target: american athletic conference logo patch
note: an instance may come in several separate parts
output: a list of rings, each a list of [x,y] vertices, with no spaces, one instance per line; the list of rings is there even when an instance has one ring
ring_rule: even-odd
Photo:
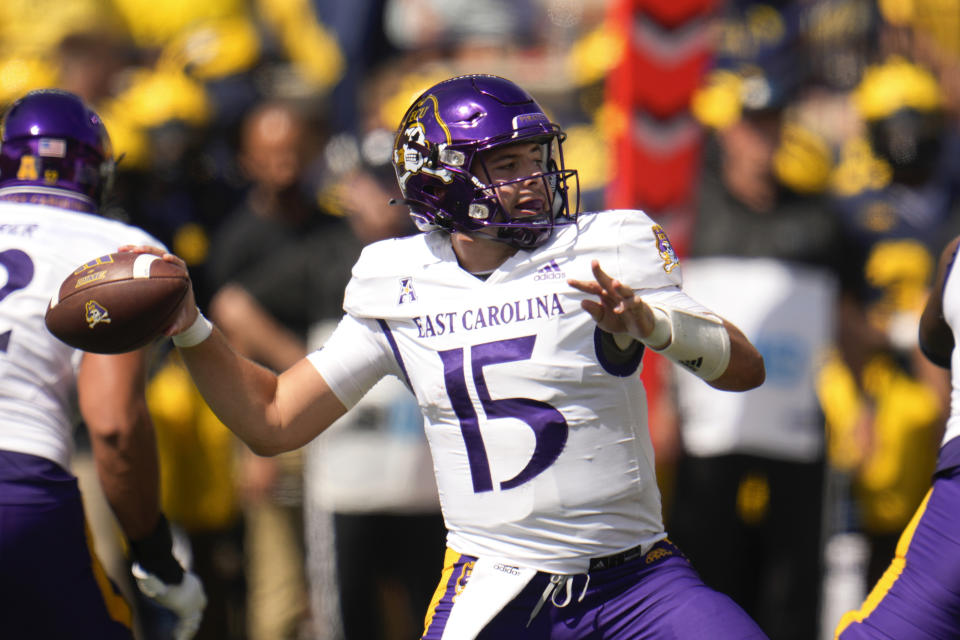
[[[400,292],[397,305],[407,302],[413,302],[417,300],[417,297],[412,284],[412,277],[407,276],[400,279]]]
[[[658,252],[663,262],[663,268],[665,272],[670,273],[679,263],[678,257],[663,228],[656,223],[652,228]]]

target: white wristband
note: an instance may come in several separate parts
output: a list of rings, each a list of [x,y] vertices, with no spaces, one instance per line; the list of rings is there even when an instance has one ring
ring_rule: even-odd
[[[720,319],[701,314],[663,307],[653,307],[654,314],[657,319],[655,329],[644,342],[651,344],[663,344],[664,340],[658,336],[656,341],[650,338],[659,333],[661,320],[669,325],[670,341],[664,348],[653,350],[683,366],[694,374],[708,382],[720,377],[726,370],[729,363],[731,347],[729,334]]]
[[[197,316],[191,326],[182,332],[177,334],[172,337],[173,344],[180,348],[186,348],[195,346],[207,339],[211,335],[213,328],[213,324],[198,311]]]
[[[650,334],[640,341],[656,350],[658,348],[666,348],[671,342],[673,335],[672,323],[669,314],[663,309],[659,307],[650,307],[654,318],[654,327]]]

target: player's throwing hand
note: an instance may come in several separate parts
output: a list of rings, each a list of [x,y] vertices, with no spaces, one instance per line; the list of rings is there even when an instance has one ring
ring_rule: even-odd
[[[173,336],[185,331],[195,323],[199,316],[199,310],[196,304],[191,279],[189,291],[183,297],[180,307],[173,316],[172,323],[164,330],[164,335]],[[156,246],[146,246],[126,245],[118,248],[119,252],[147,253],[158,256],[165,261],[175,264],[187,269],[186,263],[180,257],[166,252]]]
[[[591,265],[595,281],[568,280],[568,284],[581,291],[598,297],[600,302],[588,299],[581,302],[581,307],[589,313],[600,328],[612,334],[628,334],[636,340],[645,341],[654,330],[655,320],[652,310],[640,297],[636,296],[632,288],[612,278],[602,270],[597,260],[592,260]],[[652,348],[663,348],[666,344],[652,344]]]

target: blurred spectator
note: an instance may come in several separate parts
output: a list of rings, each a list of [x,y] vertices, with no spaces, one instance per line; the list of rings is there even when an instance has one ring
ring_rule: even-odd
[[[320,637],[379,640],[416,637],[422,630],[422,619],[436,586],[436,568],[442,563],[445,536],[431,460],[417,403],[409,391],[397,379],[382,380],[356,407],[306,448],[307,531],[312,604]],[[398,78],[388,70],[367,79],[361,94],[361,136],[354,163],[346,163],[343,146],[329,148],[328,161],[336,172],[336,195],[356,236],[364,244],[414,232],[406,207],[390,205],[391,199],[400,197],[392,165],[393,128],[402,115],[385,113],[381,106],[398,85]],[[339,313],[313,325],[310,344],[321,345],[340,317]],[[397,544],[405,551],[388,559],[369,550]]]
[[[133,61],[134,51],[121,35],[102,31],[75,31],[68,34],[58,43],[55,60],[58,74],[58,86],[79,95],[90,104],[103,104],[113,96],[117,87],[118,77]]]
[[[309,177],[310,162],[317,148],[317,126],[291,103],[271,101],[257,106],[243,121],[239,162],[251,184],[240,207],[229,216],[213,239],[209,263],[210,291],[217,291],[210,303],[211,316],[240,352],[269,367],[282,371],[300,353],[313,319],[339,313],[343,285],[359,248],[346,221],[328,214],[318,206]],[[249,636],[251,640],[296,638],[305,631],[308,618],[302,512],[302,459],[299,451],[274,458],[261,458],[244,449],[239,474],[245,518],[245,551],[247,563]],[[250,309],[261,306],[269,317],[269,324],[255,324]]]
[[[105,38],[123,36],[124,25],[114,10],[112,0],[76,0],[66,3],[49,0],[39,0],[34,2],[0,2],[0,103],[8,103],[25,92],[34,89],[58,86],[57,54],[60,43],[72,33],[96,33]]]
[[[264,51],[256,15],[245,0],[213,0],[201,3],[178,0],[160,3],[137,0],[108,0],[132,51],[102,105],[105,122],[114,135],[117,154],[124,156],[118,170],[117,197],[111,208],[116,217],[126,217],[152,232],[186,260],[197,276],[199,300],[206,304],[211,294],[202,287],[209,235],[239,199],[238,179],[233,174],[232,141],[242,113],[259,98],[256,73]]]
[[[674,541],[683,546],[708,584],[726,593],[743,606],[773,640],[815,637],[821,575],[821,530],[825,476],[823,421],[813,388],[819,358],[832,343],[839,286],[837,259],[842,257],[839,231],[822,199],[792,193],[774,178],[771,159],[781,141],[780,119],[775,113],[746,117],[717,134],[707,151],[700,193],[701,202],[690,255],[683,265],[685,286],[693,297],[731,318],[754,341],[764,357],[768,373],[765,385],[741,397],[697,388],[683,371],[675,368],[682,453],[676,472],[675,496],[668,520]]]
[[[385,0],[385,24],[388,37],[401,50],[431,51],[444,55],[468,54],[477,50],[491,50],[501,52],[503,47],[521,47],[530,42],[535,31],[535,3],[529,0]]]
[[[878,2],[877,7],[882,19],[879,47],[880,59],[896,55],[920,64],[934,73],[942,90],[945,110],[955,119],[960,113],[960,4],[955,0],[916,0],[912,2]]]
[[[279,71],[273,93],[327,94],[349,70],[336,32],[337,24],[331,26],[321,21],[328,16],[322,15],[325,3],[320,0],[253,0],[252,4],[264,34],[264,39],[275,56],[289,68]],[[363,23],[349,27],[362,30]],[[347,4],[365,5],[363,1]],[[348,14],[352,8],[343,8]]]
[[[855,504],[852,527],[867,534],[870,548],[865,582],[874,584],[893,555],[897,537],[926,493],[935,462],[936,446],[946,416],[949,382],[946,374],[923,357],[917,345],[918,318],[933,278],[936,258],[947,240],[960,230],[957,191],[960,174],[957,130],[947,120],[943,95],[934,74],[901,58],[869,66],[851,98],[861,120],[862,129],[844,145],[833,179],[834,206],[862,260],[860,285],[853,293],[858,312],[843,348],[843,362],[830,361],[819,384],[831,435],[831,457],[839,468],[851,474]]]
[[[681,457],[677,465],[675,493],[668,521],[672,538],[685,550],[708,584],[734,597],[773,640],[816,638],[822,576],[822,536],[826,466],[824,423],[815,388],[818,365],[836,338],[840,293],[854,277],[856,258],[844,245],[841,224],[827,206],[826,189],[832,165],[831,148],[818,131],[806,125],[805,111],[819,109],[820,94],[808,92],[801,45],[802,3],[779,4],[733,3],[722,33],[718,67],[705,92],[696,98],[696,112],[715,126],[707,142],[698,193],[699,205],[688,258],[683,263],[685,287],[693,297],[739,325],[764,356],[768,377],[763,386],[746,394],[725,394],[691,383],[691,375],[675,367]],[[726,103],[714,92],[723,81],[735,88]]]
[[[259,105],[245,118],[238,164],[250,183],[244,200],[221,227],[213,242],[208,268],[213,289],[230,282],[241,285],[283,325],[305,341],[312,319],[340,315],[344,280],[360,247],[347,221],[321,205],[322,168],[316,166],[324,126],[312,120],[291,101],[273,100]],[[286,287],[275,286],[277,280],[291,283]],[[282,363],[268,363],[272,368],[282,368]],[[261,354],[258,359],[268,359],[271,354]],[[320,244],[326,253],[317,253]]]
[[[804,10],[803,51],[807,61],[807,69],[810,79],[819,85],[836,91],[847,92],[857,84],[876,47],[877,32],[880,19],[877,8],[877,3],[872,0],[814,0]]]
[[[362,129],[361,89],[368,76],[374,73],[383,62],[395,56],[396,50],[387,38],[384,29],[384,8],[390,0],[354,0],[348,3],[337,0],[310,0],[321,23],[330,30],[344,59],[349,60],[350,64],[344,66],[342,73],[330,91],[329,100],[329,117],[332,128],[339,132],[358,135]]]

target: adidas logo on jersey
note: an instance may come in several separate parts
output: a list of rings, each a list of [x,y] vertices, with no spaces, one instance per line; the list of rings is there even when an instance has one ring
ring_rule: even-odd
[[[555,260],[551,260],[549,263],[537,269],[534,276],[534,281],[539,281],[559,279],[564,279],[565,275]]]
[[[700,357],[693,360],[679,361],[679,365],[680,364],[695,372],[702,366],[703,359],[704,358]]]

